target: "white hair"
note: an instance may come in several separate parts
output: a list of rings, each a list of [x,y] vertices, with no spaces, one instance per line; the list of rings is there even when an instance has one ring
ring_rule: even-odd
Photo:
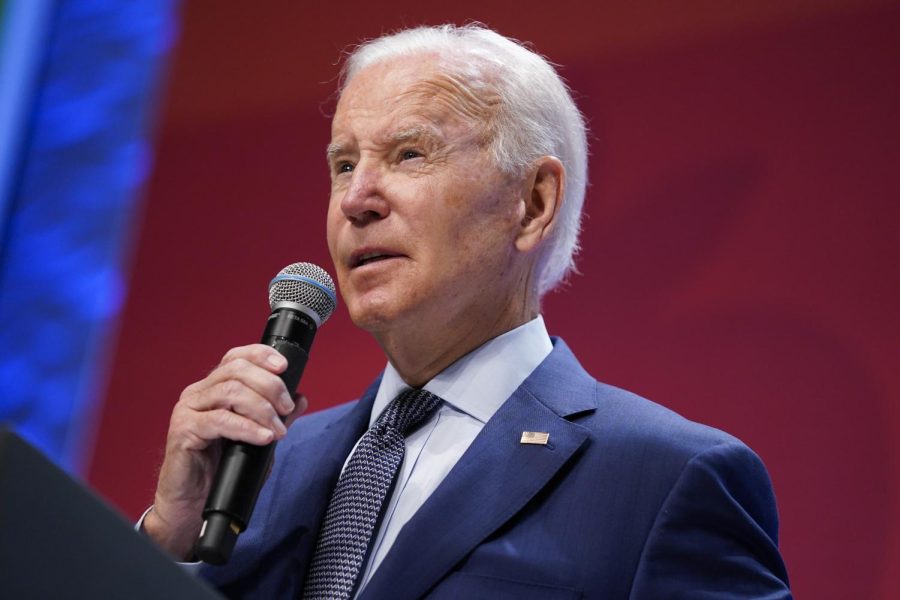
[[[559,158],[565,168],[566,180],[563,202],[554,228],[540,249],[535,270],[535,281],[539,297],[557,286],[575,267],[574,258],[579,249],[578,238],[587,179],[587,147],[585,123],[566,85],[548,60],[516,42],[478,24],[462,26],[446,25],[408,29],[363,43],[348,56],[342,72],[341,89],[359,72],[377,62],[397,57],[435,53],[448,61],[447,67],[459,75],[476,95],[486,89],[498,96],[500,101],[493,123],[493,136],[490,142],[490,150],[498,167],[508,173],[519,174],[536,160],[547,155]]]

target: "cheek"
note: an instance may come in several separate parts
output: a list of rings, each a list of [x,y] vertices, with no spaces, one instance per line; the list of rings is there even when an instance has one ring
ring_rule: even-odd
[[[343,220],[342,214],[339,207],[339,203],[332,197],[329,205],[326,222],[326,236],[328,247],[333,259],[337,258],[335,257],[338,233],[340,225]]]
[[[474,202],[467,198],[469,206],[465,206],[465,200],[462,200],[455,220],[459,225],[457,234],[468,242],[484,249],[495,248],[511,243],[515,235],[515,231],[519,224],[519,211],[514,196],[507,190],[498,190],[494,193],[487,194]]]

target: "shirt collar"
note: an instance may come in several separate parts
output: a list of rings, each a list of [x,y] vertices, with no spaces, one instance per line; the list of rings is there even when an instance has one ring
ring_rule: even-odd
[[[552,350],[552,344],[541,315],[534,319],[491,340],[459,359],[427,383],[425,389],[441,397],[444,401],[485,424]],[[408,386],[388,361],[375,399],[370,418],[370,426],[392,400]]]

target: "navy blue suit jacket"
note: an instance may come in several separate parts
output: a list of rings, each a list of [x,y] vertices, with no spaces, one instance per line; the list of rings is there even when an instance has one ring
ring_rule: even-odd
[[[455,598],[600,598],[604,599],[727,598],[790,598],[786,571],[777,548],[777,513],[770,481],[761,460],[740,441],[720,431],[694,423],[654,403],[592,379],[561,340],[554,340],[554,350],[496,413],[439,487],[407,524],[362,594],[360,599]],[[276,462],[248,528],[240,538],[230,563],[222,568],[205,566],[202,573],[230,597],[272,599],[298,597],[327,505],[346,457],[367,427],[378,381],[358,401],[298,419],[277,449]],[[520,444],[522,431],[549,432],[548,445]]]

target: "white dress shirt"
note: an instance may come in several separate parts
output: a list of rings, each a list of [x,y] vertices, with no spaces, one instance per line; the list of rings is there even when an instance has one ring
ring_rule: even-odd
[[[406,449],[394,489],[373,545],[357,594],[364,588],[392,546],[402,528],[425,502],[459,460],[491,417],[553,349],[542,316],[489,341],[458,360],[427,383],[423,388],[443,398],[444,403],[433,417],[406,438]],[[370,427],[394,398],[408,387],[392,365],[388,364],[376,395],[370,418]]]

